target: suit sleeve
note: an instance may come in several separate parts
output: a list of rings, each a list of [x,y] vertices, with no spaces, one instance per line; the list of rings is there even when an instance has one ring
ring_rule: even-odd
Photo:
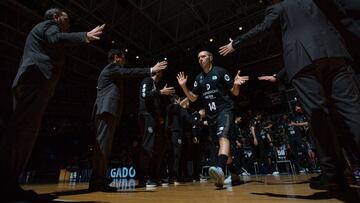
[[[281,8],[279,4],[273,6],[271,6],[266,9],[266,13],[263,22],[257,25],[245,34],[239,36],[234,39],[232,43],[234,49],[238,49],[242,43],[248,40],[253,38],[259,34],[271,28],[279,18],[280,14],[280,8]]]
[[[152,99],[160,96],[160,90],[153,88],[153,85],[152,80],[145,79],[141,84],[141,97],[145,99]]]
[[[67,33],[61,32],[59,28],[55,22],[54,23],[50,23],[45,26],[44,33],[45,39],[49,44],[56,45],[69,45],[74,44],[74,45],[87,42],[86,41],[86,32],[79,32]]]
[[[283,68],[277,73],[276,74],[276,79],[279,80],[284,80],[286,76],[286,72],[284,68]]]
[[[122,79],[137,78],[142,77],[151,76],[150,68],[124,68],[119,66],[116,68],[111,69],[111,73],[110,74],[112,78],[117,79]]]

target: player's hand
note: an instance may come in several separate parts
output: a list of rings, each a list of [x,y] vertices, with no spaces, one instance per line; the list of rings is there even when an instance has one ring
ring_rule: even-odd
[[[183,73],[185,72],[181,72],[180,73],[179,72],[177,76],[178,84],[181,86],[187,85],[186,84],[188,76]]]
[[[160,94],[165,95],[171,95],[175,94],[175,90],[174,87],[167,87],[167,83],[160,91]]]
[[[234,84],[238,85],[242,85],[243,84],[247,81],[249,80],[249,76],[242,76],[240,75],[240,71],[239,69],[234,79]]]

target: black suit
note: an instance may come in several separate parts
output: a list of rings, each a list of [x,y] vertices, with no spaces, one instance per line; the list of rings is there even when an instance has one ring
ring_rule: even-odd
[[[96,135],[96,142],[93,163],[93,170],[90,184],[90,188],[94,185],[103,186],[107,184],[106,178],[106,174],[108,163],[108,159],[111,152],[111,148],[116,126],[121,116],[123,105],[123,99],[126,95],[122,95],[124,86],[122,81],[125,79],[150,76],[151,75],[150,68],[125,68],[116,64],[112,63],[106,66],[102,71],[99,76],[97,90],[97,96],[95,104],[95,110],[96,126],[97,130]]]
[[[351,58],[346,48],[340,35],[314,3],[312,0],[286,0],[282,2],[271,6],[266,11],[266,15],[263,22],[245,34],[236,38],[233,43],[234,47],[239,47],[241,42],[257,35],[257,34],[270,28],[276,23],[280,24],[282,33],[283,53],[285,68],[286,73],[300,96],[305,111],[311,122],[314,134],[318,142],[322,168],[324,173],[333,176],[337,173],[342,173],[343,165],[335,133],[335,126],[339,126],[339,123],[334,123],[335,120],[344,122],[347,130],[360,148],[360,103],[359,88],[353,71],[345,62]]]
[[[10,121],[7,129],[0,141],[0,157],[1,163],[0,167],[1,185],[5,184],[6,191],[1,188],[2,192],[9,191],[14,191],[18,185],[17,181],[21,173],[24,169],[31,153],[38,134],[42,118],[49,100],[53,94],[57,82],[59,78],[64,60],[63,44],[73,44],[84,43],[86,40],[86,32],[72,33],[62,33],[57,23],[51,20],[47,20],[36,25],[27,36],[23,54],[19,68],[13,84],[14,108],[14,113]]]

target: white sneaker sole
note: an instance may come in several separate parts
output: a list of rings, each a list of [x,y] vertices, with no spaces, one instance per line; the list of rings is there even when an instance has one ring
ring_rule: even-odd
[[[221,174],[215,173],[217,172],[213,170],[209,170],[209,176],[215,179],[216,180],[215,185],[217,187],[222,188],[224,184],[224,176],[219,175]]]

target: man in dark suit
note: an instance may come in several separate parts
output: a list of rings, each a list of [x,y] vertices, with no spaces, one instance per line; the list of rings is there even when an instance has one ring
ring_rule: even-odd
[[[36,197],[35,192],[22,190],[18,182],[18,178],[24,169],[32,151],[35,142],[37,138],[42,118],[49,100],[52,96],[56,85],[60,76],[62,67],[64,62],[64,52],[63,45],[77,45],[99,39],[105,25],[98,26],[89,32],[65,33],[69,27],[69,22],[68,15],[60,9],[54,8],[46,11],[44,21],[36,25],[29,33],[26,40],[23,54],[18,71],[13,84],[14,108],[14,113],[5,132],[0,141],[0,159],[2,163],[0,165],[0,189],[6,196],[9,200],[19,200],[32,198]]]
[[[109,182],[106,178],[106,173],[108,165],[108,159],[110,155],[112,142],[117,124],[121,115],[123,107],[123,80],[126,79],[150,76],[155,73],[166,68],[167,64],[165,61],[157,63],[153,68],[127,68],[123,67],[125,63],[125,55],[121,50],[113,49],[108,52],[109,64],[101,71],[98,81],[97,92],[97,96],[95,104],[95,116],[97,132],[96,133],[96,140],[93,161],[93,170],[89,185],[89,191],[93,192],[96,191],[116,191],[116,189],[108,186]]]
[[[282,33],[283,55],[285,68],[281,73],[286,74],[300,96],[305,111],[311,123],[314,135],[317,140],[319,147],[320,158],[323,174],[320,179],[311,183],[310,187],[316,189],[331,189],[335,187],[339,189],[347,189],[348,185],[343,175],[344,165],[340,148],[336,139],[337,138],[334,120],[335,115],[339,115],[342,121],[346,124],[347,128],[359,149],[360,146],[360,103],[359,88],[353,70],[347,63],[351,58],[339,34],[329,22],[312,0],[286,0],[282,2],[273,0],[273,4],[266,9],[266,14],[263,22],[256,26],[245,34],[238,37],[228,44],[220,48],[220,55],[226,55],[234,51],[241,46],[243,42],[270,28],[275,24],[280,24]],[[276,81],[277,75],[261,77],[259,79],[263,80]]]

